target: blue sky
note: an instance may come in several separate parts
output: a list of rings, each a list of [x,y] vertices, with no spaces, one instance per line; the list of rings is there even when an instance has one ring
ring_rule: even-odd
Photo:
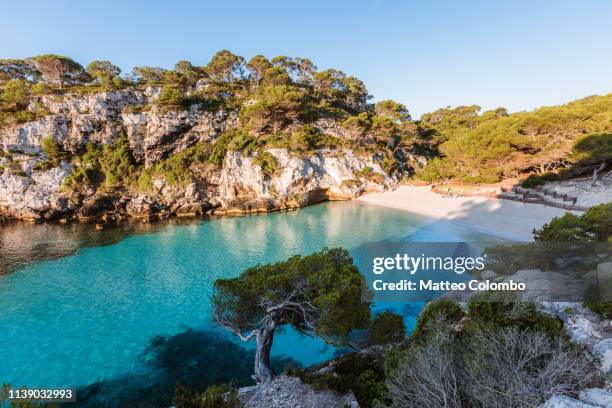
[[[309,57],[321,68],[334,67],[361,78],[376,99],[394,99],[404,103],[415,116],[447,105],[478,104],[487,109],[503,105],[513,111],[560,103],[588,95],[612,93],[612,1],[547,1],[383,1],[216,1],[56,1],[5,2],[0,15],[0,58],[20,58],[50,52],[68,55],[84,65],[95,59],[109,59],[126,71],[137,65],[153,65],[169,68],[182,58],[199,65],[205,64],[216,50],[228,49],[247,58],[257,54]]]

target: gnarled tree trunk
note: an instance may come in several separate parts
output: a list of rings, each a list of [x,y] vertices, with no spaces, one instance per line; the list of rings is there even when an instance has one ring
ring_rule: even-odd
[[[270,319],[265,325],[265,326],[257,331],[256,338],[256,350],[254,372],[255,380],[262,385],[268,384],[272,379],[273,374],[270,365],[270,353],[276,324],[274,320]]]

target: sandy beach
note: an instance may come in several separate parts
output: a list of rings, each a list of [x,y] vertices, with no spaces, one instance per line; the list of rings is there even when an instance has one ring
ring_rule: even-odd
[[[539,228],[553,218],[564,214],[565,210],[545,206],[537,204],[529,204],[506,200],[483,197],[462,197],[450,198],[431,192],[430,187],[400,186],[396,189],[382,193],[373,193],[362,196],[358,200],[365,203],[408,211],[417,214],[436,220],[442,219],[454,222],[481,232],[516,241],[531,241],[533,228]]]

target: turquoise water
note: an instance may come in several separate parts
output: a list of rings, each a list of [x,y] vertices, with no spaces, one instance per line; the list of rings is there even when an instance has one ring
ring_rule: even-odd
[[[288,213],[197,221],[184,225],[166,225],[149,234],[130,236],[111,245],[80,248],[72,255],[28,265],[0,278],[0,382],[33,386],[78,386],[141,375],[151,381],[163,381],[147,371],[152,358],[159,358],[150,356],[151,346],[185,344],[197,338],[190,329],[213,336],[217,348],[198,355],[221,353],[236,340],[212,324],[210,300],[213,281],[218,278],[236,276],[245,268],[257,264],[282,260],[291,255],[311,253],[326,247],[343,246],[351,251],[359,265],[360,249],[365,243],[409,238],[418,241],[471,241],[481,235],[451,224],[432,223],[408,213],[350,202],[317,205]],[[273,355],[287,357],[306,366],[332,357],[335,350],[314,339],[299,336],[289,329],[275,337]],[[403,305],[407,323],[412,325],[421,305]],[[170,355],[184,351],[170,348]],[[212,371],[219,368],[210,366],[202,369]],[[245,370],[249,369],[251,361],[246,361]]]

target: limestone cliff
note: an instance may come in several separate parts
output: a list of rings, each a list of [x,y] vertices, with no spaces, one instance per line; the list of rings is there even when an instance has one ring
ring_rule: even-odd
[[[273,148],[265,150],[276,159],[277,167],[273,174],[266,174],[253,155],[235,151],[227,151],[220,167],[199,166],[192,174],[188,183],[170,184],[162,177],[153,177],[150,190],[141,191],[126,184],[111,190],[84,185],[76,191],[68,189],[63,184],[74,166],[72,158],[84,149],[88,143],[112,146],[121,134],[126,134],[133,159],[141,168],[147,168],[197,143],[215,144],[219,136],[226,130],[240,126],[237,111],[210,108],[197,103],[182,109],[164,109],[155,104],[160,88],[150,87],[140,90],[135,88],[83,95],[43,96],[32,100],[28,109],[44,109],[49,113],[38,120],[0,127],[0,217],[44,220],[99,217],[118,219],[128,216],[156,217],[199,214],[208,212],[223,213],[257,212],[296,207],[329,199],[349,199],[369,190],[382,190],[396,182],[385,173],[375,155],[360,153],[347,149],[320,149],[307,154],[298,154],[287,149]],[[69,154],[53,167],[39,165],[49,162],[42,148],[43,140],[50,136]],[[323,133],[343,138],[342,129],[330,119],[315,123]]]

